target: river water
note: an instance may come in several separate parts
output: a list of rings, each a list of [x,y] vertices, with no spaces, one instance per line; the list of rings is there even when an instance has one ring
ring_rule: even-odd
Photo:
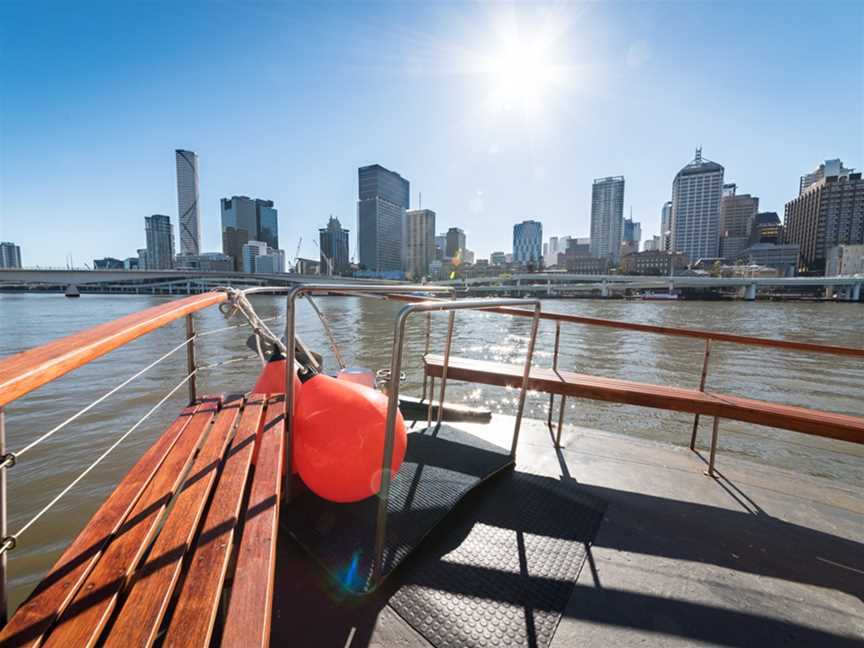
[[[544,310],[675,327],[689,327],[748,335],[858,347],[864,346],[864,306],[857,304],[754,302],[652,302],[585,300],[551,300],[543,303]],[[9,530],[14,533],[174,386],[186,372],[185,351],[180,351],[25,455],[9,471]],[[864,416],[864,362],[858,359],[721,344],[712,347],[707,389],[755,398]],[[184,387],[24,535],[10,556],[10,605],[18,605],[126,472],[182,408],[187,393]],[[564,323],[558,367],[584,373],[687,387],[698,386],[704,345],[702,341]],[[132,343],[10,404],[6,416],[8,448],[18,450],[182,341],[185,328],[181,320]],[[0,356],[4,356],[162,302],[168,298],[145,296],[83,295],[79,300],[44,294],[0,294]],[[754,471],[765,464],[864,486],[863,447],[732,421],[722,422],[719,453],[752,460]],[[318,299],[348,364],[376,369],[389,366],[394,318],[400,305],[375,299],[332,297]],[[568,398],[565,422],[678,445],[688,444],[693,417],[685,414]],[[468,357],[514,363],[523,362],[531,320],[487,313],[458,313],[452,353]],[[199,394],[249,390],[261,368],[255,357],[200,372]],[[204,335],[196,344],[201,365],[249,356],[245,327]],[[518,392],[480,385],[449,383],[447,398],[513,414]],[[417,395],[421,384],[420,359],[425,341],[425,316],[415,315],[407,330],[404,392]],[[324,353],[326,369],[337,367],[317,316],[305,302],[298,313],[298,332],[310,346]],[[542,321],[535,363],[551,366],[555,323]],[[253,302],[261,317],[278,317],[272,326],[284,326],[284,298],[256,297]],[[231,325],[216,308],[197,314],[197,329],[202,333]],[[446,314],[433,315],[432,351],[442,352],[446,330]],[[548,396],[530,395],[525,416],[545,420]],[[699,429],[703,446],[710,433],[710,420]]]

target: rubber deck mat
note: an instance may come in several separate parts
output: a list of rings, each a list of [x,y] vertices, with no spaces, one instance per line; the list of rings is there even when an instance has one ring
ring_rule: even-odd
[[[468,497],[408,564],[398,579],[403,583],[390,600],[391,607],[436,648],[529,647],[545,648],[551,642],[585,559],[587,546],[593,540],[605,510],[605,503],[581,492],[573,481],[510,471]]]
[[[436,433],[428,430],[409,433],[405,459],[391,486],[386,542],[382,574],[386,577],[407,557],[468,492],[490,476],[513,464],[507,450],[447,425],[442,425]],[[372,591],[371,574],[378,500],[374,497],[352,504],[338,504],[324,500],[309,492],[305,492],[287,506],[284,527],[329,573],[345,591],[360,594]]]

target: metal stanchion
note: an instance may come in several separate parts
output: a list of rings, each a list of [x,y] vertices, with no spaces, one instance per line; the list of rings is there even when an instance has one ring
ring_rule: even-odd
[[[187,375],[192,374],[188,382],[189,402],[191,404],[195,402],[197,398],[197,387],[195,370],[196,368],[195,342],[195,328],[192,313],[186,315],[187,363]]]
[[[704,392],[710,354],[710,338],[706,338],[704,357],[700,381],[699,390],[700,392]],[[690,446],[690,450],[695,451],[695,443],[699,424],[700,416],[697,412],[694,417],[694,421],[689,448]]]

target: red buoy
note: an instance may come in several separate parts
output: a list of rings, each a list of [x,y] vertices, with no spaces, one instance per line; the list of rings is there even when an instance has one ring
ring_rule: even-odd
[[[378,391],[346,381],[319,374],[304,382],[297,400],[294,422],[294,457],[301,479],[311,490],[324,499],[344,503],[358,501],[379,493],[386,428],[387,397]],[[407,445],[406,429],[401,414],[397,411],[391,469],[395,475],[402,463]]]
[[[255,394],[284,394],[286,385],[285,376],[286,359],[282,353],[275,355],[266,363],[253,388],[250,393]],[[295,408],[302,385],[295,371],[294,373],[294,398]],[[292,474],[298,473],[296,458],[295,456],[292,461]],[[253,463],[257,463],[257,450],[260,444],[256,442],[255,451],[253,455]]]

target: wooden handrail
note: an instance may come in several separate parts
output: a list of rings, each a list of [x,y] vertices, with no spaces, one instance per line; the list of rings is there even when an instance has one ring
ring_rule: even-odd
[[[227,295],[221,292],[209,292],[161,304],[44,344],[0,360],[0,407],[75,369],[152,331],[189,314],[226,301]]]
[[[672,336],[694,338],[745,345],[769,347],[802,352],[811,352],[864,358],[864,349],[757,337],[694,329],[676,328],[581,316],[545,311],[541,311],[540,318],[545,320],[566,322],[626,330],[630,330]],[[516,316],[533,317],[533,311],[519,308],[493,307],[487,311]],[[413,302],[437,300],[438,298],[409,295],[387,295],[389,300]]]

